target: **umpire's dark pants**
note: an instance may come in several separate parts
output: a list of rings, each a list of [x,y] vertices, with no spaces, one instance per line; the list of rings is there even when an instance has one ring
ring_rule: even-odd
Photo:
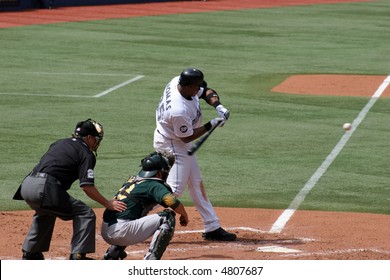
[[[45,252],[49,250],[51,240],[55,223],[57,217],[65,221],[69,220],[73,220],[73,236],[71,242],[71,253],[91,253],[95,252],[95,241],[96,219],[95,214],[91,208],[83,202],[72,197],[65,191],[61,189],[56,198],[55,188],[61,188],[59,182],[52,176],[40,173],[40,176],[27,176],[24,180],[21,186],[21,194],[23,198],[30,207],[36,211],[33,217],[32,224],[23,244],[22,249],[28,252],[34,253],[39,252]]]

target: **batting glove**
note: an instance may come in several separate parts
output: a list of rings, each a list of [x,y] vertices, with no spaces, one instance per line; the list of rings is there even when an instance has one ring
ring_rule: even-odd
[[[220,117],[219,117],[212,119],[210,122],[210,124],[213,126],[211,127],[220,126],[222,127],[224,125],[225,121],[225,119]]]
[[[227,109],[221,104],[217,106],[216,109],[218,113],[219,117],[223,118],[226,122],[229,119],[230,115],[230,111]]]

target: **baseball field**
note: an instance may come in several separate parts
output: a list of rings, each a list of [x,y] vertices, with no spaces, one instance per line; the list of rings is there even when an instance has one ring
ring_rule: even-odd
[[[152,142],[155,125],[155,109],[166,83],[186,67],[193,66],[202,70],[210,87],[217,90],[225,107],[231,111],[231,117],[224,127],[218,128],[196,154],[200,163],[208,196],[215,207],[223,227],[237,234],[237,241],[230,243],[204,241],[201,237],[202,227],[201,220],[186,192],[182,200],[190,212],[190,225],[185,228],[179,225],[163,259],[179,260],[390,260],[390,149],[389,145],[390,133],[390,35],[390,2],[386,0],[299,0],[293,1],[211,0],[207,1],[179,1],[164,3],[66,8],[0,13],[0,154],[0,211],[2,225],[0,229],[0,260],[12,260],[21,258],[21,245],[30,225],[33,212],[24,202],[11,200],[14,192],[52,142],[70,136],[77,121],[92,118],[104,125],[105,136],[98,153],[96,170],[97,186],[106,197],[111,197],[128,176],[138,172],[141,159],[153,150]],[[72,224],[58,220],[50,251],[44,254],[47,259],[67,259],[69,252]],[[98,219],[97,252],[91,256],[100,260],[107,246],[100,235],[100,223],[103,209],[84,194],[76,182],[69,192],[95,208]],[[141,259],[148,247],[147,243],[126,248],[129,259]],[[216,116],[216,111],[203,105],[204,122]],[[352,123],[352,130],[346,132],[341,128],[347,122]]]

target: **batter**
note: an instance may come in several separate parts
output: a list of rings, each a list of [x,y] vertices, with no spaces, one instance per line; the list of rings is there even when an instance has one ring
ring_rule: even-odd
[[[233,241],[237,238],[235,234],[227,232],[221,227],[220,222],[206,194],[197,159],[194,155],[190,156],[186,152],[192,147],[192,142],[200,137],[216,125],[223,126],[230,116],[230,112],[221,103],[218,95],[216,91],[208,87],[203,74],[199,69],[191,68],[187,68],[178,76],[173,78],[166,86],[156,111],[156,128],[154,134],[154,148],[160,152],[167,151],[175,155],[175,162],[167,179],[167,183],[172,187],[173,193],[177,196],[182,196],[187,185],[191,199],[202,218],[204,226],[203,238],[208,240],[229,241]],[[202,113],[199,99],[201,98],[216,109],[218,116],[202,126]]]

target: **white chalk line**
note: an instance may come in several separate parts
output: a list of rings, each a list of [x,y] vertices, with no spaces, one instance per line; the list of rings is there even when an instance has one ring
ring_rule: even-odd
[[[350,254],[355,253],[366,252],[390,255],[390,251],[376,249],[368,248],[354,248],[354,249],[334,250],[330,251],[314,252],[300,252],[292,254],[288,253],[283,256],[288,257],[297,257],[297,256],[301,257],[322,256],[329,256],[343,254]]]
[[[108,89],[92,97],[98,98],[108,94],[122,87],[134,82],[143,78],[144,77],[143,75],[139,75],[122,83]]]
[[[390,82],[390,76],[388,76],[379,87],[370,99],[366,105],[361,111],[355,119],[352,124],[352,129],[344,133],[344,134],[340,140],[331,152],[312,176],[296,196],[288,207],[279,217],[270,229],[269,233],[280,233],[299,207],[306,197],[308,193],[312,190],[318,181],[323,175],[331,164],[335,159],[346,144],[357,128],[366,116],[369,111],[388,86]]]
[[[126,74],[108,73],[78,73],[60,72],[40,72],[36,71],[38,72],[24,72],[25,74],[44,75],[67,75],[86,76],[133,76],[130,74]]]
[[[270,245],[272,246],[267,246],[259,247],[256,249],[255,250],[256,252],[269,253],[298,253],[302,252],[301,250],[288,248],[287,247],[283,247],[275,245]]]
[[[32,93],[25,93],[11,92],[13,93],[5,92],[0,92],[0,95],[7,95],[22,96],[26,96],[45,97],[51,97],[56,98],[54,97],[77,98],[93,98],[93,96],[77,95],[73,95],[55,94],[50,94]]]
[[[144,75],[137,75],[137,76],[126,81],[122,83],[116,85],[93,96],[79,95],[68,95],[60,94],[62,95],[51,94],[29,93],[0,93],[0,95],[6,95],[29,96],[52,97],[56,97],[79,98],[99,98],[108,94],[116,90],[129,84],[139,80],[145,77]],[[27,72],[25,73],[44,75],[72,75],[95,76],[130,76],[126,74],[112,74],[106,73],[108,74],[90,73],[60,73],[38,72]]]

